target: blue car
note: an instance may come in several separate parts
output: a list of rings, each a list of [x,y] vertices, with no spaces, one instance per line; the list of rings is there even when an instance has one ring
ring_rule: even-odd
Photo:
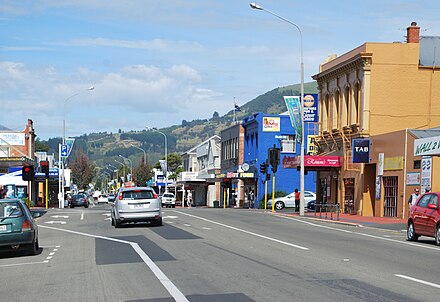
[[[20,199],[0,199],[0,250],[14,250],[25,249],[32,255],[37,254],[39,249],[38,232],[38,227],[33,215],[25,204]]]

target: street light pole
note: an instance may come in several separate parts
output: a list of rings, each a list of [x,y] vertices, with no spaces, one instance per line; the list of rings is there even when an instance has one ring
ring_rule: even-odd
[[[155,131],[163,135],[165,140],[165,171],[163,171],[165,179],[165,192],[167,192],[167,171],[168,167],[167,162],[167,137],[164,133],[160,131],[156,128],[151,128],[147,126],[146,129],[149,131]]]
[[[125,163],[119,162],[119,161],[115,159],[114,161],[122,165],[123,167],[124,183],[125,181],[126,174],[125,171]]]
[[[146,155],[146,151],[139,147],[132,144],[130,144],[131,146],[142,151],[144,154],[144,165],[146,165],[147,161]]]
[[[58,169],[59,179],[59,191],[58,195],[62,198],[59,198],[59,208],[64,208],[64,178],[65,176],[64,157],[61,157],[61,148],[59,148],[59,165],[58,167],[59,169],[61,165],[62,172],[61,170],[61,176]],[[70,96],[64,100],[63,105],[63,128],[62,145],[65,145],[65,134],[66,128],[65,124],[66,116],[66,105],[67,101],[80,94],[84,92],[94,90],[93,86],[90,87],[84,90],[82,90]]]
[[[300,166],[300,216],[304,216],[304,209],[305,205],[304,196],[304,179],[305,171],[304,156],[305,158],[304,149],[305,132],[304,121],[304,73],[303,50],[303,37],[302,32],[299,26],[289,20],[266,9],[255,3],[250,3],[251,8],[264,11],[286,22],[295,27],[298,31],[300,35],[300,48],[301,70],[301,108],[300,112],[301,124],[301,139],[300,143],[301,147]]]
[[[130,171],[131,175],[130,179],[131,177],[130,181],[132,180],[133,174],[133,168],[132,161],[127,157],[125,157],[121,155],[118,155],[125,160],[128,160],[130,164]]]

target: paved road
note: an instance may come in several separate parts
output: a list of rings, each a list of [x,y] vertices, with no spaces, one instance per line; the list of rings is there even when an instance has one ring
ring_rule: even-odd
[[[1,254],[0,259],[0,296],[13,301],[235,301],[437,301],[440,290],[440,265],[437,260],[440,250],[430,238],[417,243],[406,242],[404,232],[356,227],[309,220],[305,218],[280,216],[256,210],[195,208],[187,209],[164,209],[164,226],[132,225],[117,229],[110,226],[108,204],[87,209],[52,209],[39,220],[41,252],[36,256]]]

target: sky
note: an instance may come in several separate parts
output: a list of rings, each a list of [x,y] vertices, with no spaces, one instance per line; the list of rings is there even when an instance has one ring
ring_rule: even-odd
[[[222,116],[234,108],[234,100],[239,106],[274,88],[300,83],[300,54],[302,45],[306,82],[312,81],[311,76],[318,73],[320,64],[333,54],[341,55],[367,42],[404,42],[407,27],[415,20],[421,28],[421,36],[440,36],[440,0],[414,1],[370,0],[326,1],[265,0],[256,3],[266,10],[250,9],[250,1],[232,0],[0,0],[0,124],[15,131],[23,131],[28,119],[33,119],[37,137],[43,140],[63,136],[63,120],[66,125],[66,136],[77,136],[94,132],[141,131],[147,126],[160,128],[181,124],[183,120],[210,119],[216,111]],[[271,15],[268,10],[296,24],[302,32],[302,43],[296,27]]]

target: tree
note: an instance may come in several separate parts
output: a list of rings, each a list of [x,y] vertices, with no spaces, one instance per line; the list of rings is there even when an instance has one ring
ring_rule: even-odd
[[[154,175],[152,171],[152,167],[147,163],[145,165],[143,158],[142,156],[142,159],[139,164],[133,171],[133,179],[137,186],[146,186],[147,183]]]
[[[70,165],[72,172],[73,179],[74,183],[79,187],[77,188],[82,190],[86,189],[88,185],[92,180],[94,176],[94,167],[89,163],[89,159],[83,151],[80,150],[76,152],[76,156],[74,160]]]
[[[218,119],[220,117],[218,112],[216,110],[213,114],[213,119]]]
[[[46,152],[48,153],[50,149],[49,145],[44,141],[41,141],[37,138],[35,142],[35,152]]]

